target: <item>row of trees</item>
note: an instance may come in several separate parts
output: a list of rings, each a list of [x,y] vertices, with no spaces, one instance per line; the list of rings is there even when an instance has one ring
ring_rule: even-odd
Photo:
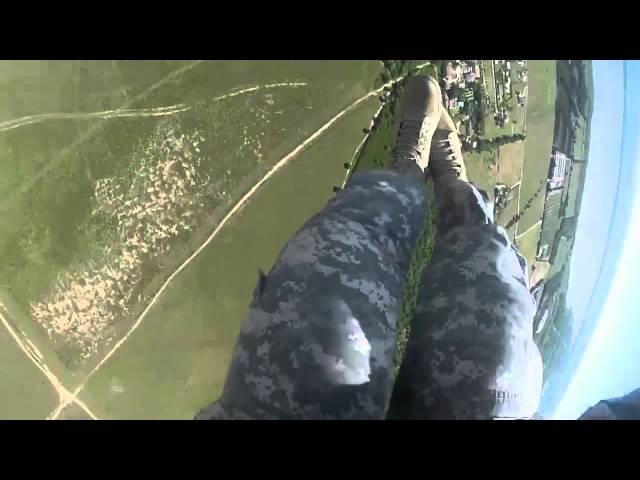
[[[383,109],[380,114],[374,119],[371,128],[363,128],[363,133],[369,135],[376,135],[379,130],[394,129],[395,125],[395,119],[400,99],[402,95],[404,87],[404,79],[390,86],[386,86],[383,93],[378,98],[382,105]],[[375,143],[375,150],[369,148],[370,137],[368,138],[358,157],[364,156],[369,158],[367,161],[379,168],[384,168],[387,164],[390,158],[390,145],[382,145],[378,142]],[[399,72],[407,78],[416,72],[409,70],[410,64],[408,61],[384,61],[387,72],[391,71],[392,75],[385,73],[382,74],[384,83],[400,75]],[[390,137],[394,140],[394,134]],[[345,164],[345,168],[348,168],[348,164]]]
[[[521,141],[523,141],[526,137],[526,135],[520,133],[516,133],[511,135],[504,135],[500,136],[490,139],[478,138],[476,150],[479,151],[487,151],[492,150],[500,146]]]
[[[479,81],[475,81],[476,84],[474,90],[474,98],[477,105],[475,122],[474,124],[476,131],[477,135],[484,135],[484,131],[485,119],[487,115],[486,94],[484,87]]]
[[[388,71],[392,78],[399,76],[407,75],[411,69],[411,62],[408,60],[382,60],[384,67]]]
[[[546,180],[542,180],[537,190],[536,191],[527,202],[515,216],[505,224],[504,228],[508,230],[510,228],[517,222],[519,221],[522,216],[531,206],[536,197],[542,192],[546,184]]]
[[[382,60],[384,68],[383,71],[376,80],[376,85],[380,86],[395,78],[409,76],[417,73],[418,70],[410,60]]]

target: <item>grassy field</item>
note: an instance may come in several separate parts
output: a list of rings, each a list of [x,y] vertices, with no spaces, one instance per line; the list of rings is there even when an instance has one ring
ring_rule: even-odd
[[[544,244],[553,245],[554,240],[556,233],[560,228],[562,219],[560,215],[561,211],[561,195],[558,193],[548,197],[545,202],[541,235],[541,243]]]
[[[378,116],[378,124],[373,127],[373,133],[367,137],[360,153],[351,167],[353,171],[362,171],[373,170],[387,167],[391,159],[391,147],[393,144],[395,133],[395,113],[397,109],[397,101],[390,100],[385,102]]]
[[[81,62],[0,62],[0,88],[8,93],[0,105],[0,184],[0,298],[21,330],[37,345],[49,367],[70,390],[123,334],[166,277],[203,242],[225,213],[271,166],[341,110],[380,83],[380,61],[335,62],[303,61],[119,62],[91,61]],[[266,184],[163,295],[140,327],[90,381],[80,396],[100,418],[188,418],[220,393],[235,338],[256,282],[258,268],[267,271],[289,236],[333,195],[331,187],[342,184],[346,173],[343,163],[349,163],[381,101],[374,97],[340,120]],[[12,418],[45,418],[58,402],[48,381],[0,328],[0,382],[4,379],[0,412]],[[397,102],[386,98],[379,123],[364,146],[355,169],[362,170],[384,166],[389,161]],[[405,338],[420,270],[430,255],[435,227],[428,224],[416,253],[404,297],[399,339]],[[498,151],[465,154],[469,178],[492,195]],[[88,416],[73,404],[64,409],[59,418],[83,419]],[[401,83],[391,94],[396,100],[402,92]]]
[[[522,169],[522,165],[524,154],[524,142],[520,141],[500,146],[498,149],[498,162],[496,176],[496,182],[501,183],[510,187],[514,185],[520,180],[520,176]]]
[[[472,182],[492,196],[496,180],[497,151],[495,150],[481,152],[473,151],[464,153],[464,160],[468,178]]]
[[[38,327],[37,342],[49,341],[57,359],[47,358],[46,363],[62,362],[71,372],[85,372],[128,327],[132,318],[152,292],[154,284],[190,253],[191,239],[206,234],[195,227],[210,230],[218,218],[273,164],[343,108],[370,90],[381,69],[380,62],[258,61],[154,62],[42,62],[14,68],[14,62],[0,64],[2,83],[8,94],[0,109],[0,167],[5,174],[0,182],[0,289],[17,307],[22,328]],[[98,118],[80,115],[87,112],[103,112],[117,108],[133,110],[127,118]],[[267,85],[272,87],[238,94],[238,90]],[[153,178],[163,177],[161,189]],[[168,200],[158,209],[159,198]],[[140,233],[135,225],[148,228]],[[227,98],[219,98],[231,92],[236,94]]]
[[[489,139],[504,135],[510,135],[514,133],[511,124],[509,123],[501,127],[496,124],[491,115],[485,119],[484,136],[485,138]]]
[[[575,215],[578,209],[578,205],[577,203],[580,190],[583,188],[585,172],[584,164],[573,163],[571,170],[571,174],[569,181],[567,196],[567,205],[565,213],[565,217],[570,217]]]
[[[58,400],[58,396],[47,379],[21,349],[3,325],[0,324],[0,419],[44,419],[56,405]],[[0,314],[4,314],[4,310],[0,307]]]
[[[555,70],[556,61],[547,60],[528,61],[529,76],[528,74],[529,85],[526,127],[526,138],[524,144],[524,166],[521,193],[521,205],[534,195],[541,181],[547,177],[554,131],[556,85]],[[542,218],[544,204],[544,195],[538,195],[531,206],[523,215],[518,224],[518,232],[523,232]]]
[[[559,241],[558,246],[557,252],[556,256],[552,259],[552,263],[549,272],[549,278],[551,278],[557,274],[561,272],[567,261],[571,259],[569,258],[571,244],[566,237],[562,236]]]
[[[499,211],[496,220],[500,226],[506,226],[514,217],[518,213],[518,209],[517,200],[520,188],[520,186],[516,186],[512,191],[510,195],[512,199],[503,210]],[[515,223],[511,222],[514,223],[507,230],[509,235],[512,240],[515,232]]]
[[[513,94],[511,102],[512,109],[509,113],[510,119],[509,123],[510,133],[525,133],[526,127],[526,120],[525,118],[527,111],[526,105],[528,100],[525,100],[525,106],[522,107],[518,106],[517,100],[515,92],[523,92],[528,87],[528,83],[526,84],[519,80],[517,76],[517,72],[523,69],[517,63],[512,62],[511,78],[512,80],[511,87]],[[530,64],[531,60],[526,63]]]
[[[530,269],[533,264],[537,251],[537,247],[538,241],[540,234],[540,225],[537,225],[526,233],[516,241],[516,245],[521,254],[527,259]]]
[[[22,335],[28,339],[38,350],[42,357],[45,364],[58,378],[66,386],[74,385],[81,380],[81,375],[65,367],[61,359],[57,356],[52,344],[44,331],[31,318],[28,312],[23,311],[17,303],[4,291],[0,288],[0,303],[4,305],[4,313],[11,323],[22,332]]]
[[[585,159],[586,155],[587,128],[585,124],[585,120],[581,117],[579,117],[576,123],[576,128],[574,134],[574,142],[572,148],[571,154],[576,158],[581,160]]]
[[[289,165],[267,182],[252,199],[165,292],[142,325],[90,381],[81,396],[101,418],[188,418],[220,394],[233,346],[256,282],[258,269],[268,271],[287,240],[313,213],[318,211],[332,195],[332,186],[343,182],[345,171],[342,163],[350,161],[363,136],[362,129],[368,125],[379,104],[377,98],[372,98],[336,124]]]

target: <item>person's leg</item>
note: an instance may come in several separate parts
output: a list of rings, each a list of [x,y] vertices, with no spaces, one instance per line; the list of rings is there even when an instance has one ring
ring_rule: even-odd
[[[392,153],[391,170],[354,175],[346,187],[289,241],[267,277],[261,276],[247,317],[238,340],[221,399],[200,413],[196,418],[353,419],[384,418],[391,393],[395,344],[395,330],[400,296],[410,262],[410,256],[425,218],[426,201],[424,175],[431,139],[441,113],[441,92],[435,80],[420,76],[408,79],[402,101],[395,144]]]
[[[221,399],[195,417],[201,419],[245,418],[260,419],[380,419],[385,415],[392,388],[396,320],[401,292],[408,268],[411,252],[424,219],[425,197],[424,181],[417,176],[389,171],[378,171],[358,175],[319,213],[306,223],[286,245],[269,274],[261,278],[237,343]]]
[[[539,352],[532,338],[535,303],[529,292],[526,260],[518,253],[503,228],[495,225],[487,195],[465,180],[464,171],[447,170],[431,156],[430,163],[434,179],[436,201],[439,212],[438,235],[430,266],[423,272],[406,354],[397,379],[388,418],[468,419],[508,417],[527,417],[534,414],[539,401],[542,379],[542,364]],[[436,130],[432,152],[438,148]],[[449,150],[449,154],[455,153],[461,163],[461,153]]]

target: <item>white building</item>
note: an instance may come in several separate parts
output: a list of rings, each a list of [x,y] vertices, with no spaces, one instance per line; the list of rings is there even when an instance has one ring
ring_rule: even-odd
[[[552,190],[560,188],[564,185],[565,176],[571,165],[571,160],[565,155],[559,151],[555,151],[552,156],[552,168],[550,178],[548,179],[549,187]]]

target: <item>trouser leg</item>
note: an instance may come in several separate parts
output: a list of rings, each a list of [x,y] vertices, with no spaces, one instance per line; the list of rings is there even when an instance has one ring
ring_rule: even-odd
[[[325,208],[306,223],[286,245],[269,274],[260,281],[236,345],[221,399],[200,413],[196,418],[252,418],[285,419],[292,418],[357,419],[384,418],[392,389],[396,321],[402,289],[409,265],[411,253],[425,217],[426,201],[424,181],[414,175],[402,175],[388,170],[354,175],[350,182]]]
[[[486,197],[473,185],[451,176],[436,181],[435,191],[439,212],[439,230],[430,265],[423,272],[406,354],[395,386],[389,414],[389,418],[427,418],[468,419],[531,416],[537,408],[542,384],[542,363],[538,349],[533,340],[533,322],[535,303],[529,292],[527,264],[510,241],[504,229],[496,225]]]

